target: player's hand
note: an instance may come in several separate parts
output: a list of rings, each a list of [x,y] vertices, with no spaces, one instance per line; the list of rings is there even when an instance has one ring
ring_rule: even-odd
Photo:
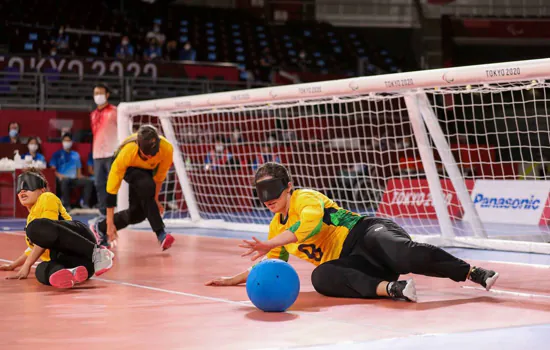
[[[165,208],[163,206],[160,202],[161,201],[156,200],[156,203],[158,207],[160,215],[161,215],[161,218],[164,214]]]
[[[15,268],[15,266],[13,266],[10,264],[3,264],[5,265],[0,265],[0,271],[13,271]]]
[[[266,255],[272,248],[267,242],[263,242],[259,240],[255,237],[252,237],[253,241],[243,240],[243,244],[238,245],[242,248],[249,249],[244,253],[240,255],[244,257],[252,255],[251,260],[254,261]]]
[[[236,281],[233,277],[220,277],[209,281],[204,284],[207,286],[233,286],[238,284]]]
[[[30,267],[23,265],[19,271],[14,275],[6,277],[6,279],[19,279],[19,280],[27,278],[30,272]]]
[[[113,224],[107,224],[107,230],[108,242],[110,243],[111,247],[115,247],[116,246],[116,242],[118,238],[118,234],[116,228],[117,227]]]

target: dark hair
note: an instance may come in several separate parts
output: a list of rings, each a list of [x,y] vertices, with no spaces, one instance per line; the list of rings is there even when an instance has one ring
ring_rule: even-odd
[[[145,154],[151,154],[151,151],[159,144],[160,138],[157,129],[153,125],[149,124],[144,124],[146,125],[141,125],[137,132],[137,143],[141,151]]]
[[[254,183],[255,185],[258,181],[260,179],[267,176],[274,178],[282,179],[285,184],[287,184],[292,181],[291,177],[287,169],[282,165],[277,163],[271,162],[267,162],[257,169],[254,179]]]
[[[19,133],[21,131],[21,127],[19,123],[15,121],[10,121],[8,125],[8,133],[12,124],[16,124],[18,128]]]
[[[71,140],[72,142],[73,138],[71,133],[66,133],[64,134],[63,135],[61,139],[63,140],[65,137],[69,137]]]
[[[38,169],[33,167],[28,167],[30,168],[25,168],[22,173],[24,174],[26,173],[30,173],[39,177],[44,181],[45,186],[46,190],[50,191],[49,190],[49,185],[47,180],[43,173]]]
[[[38,137],[34,136],[32,136],[28,138],[27,142],[27,146],[29,145],[31,141],[35,140],[38,146],[37,153],[40,153],[41,149],[41,143]]]
[[[106,83],[102,82],[98,83],[96,83],[94,87],[94,89],[97,88],[102,88],[106,91],[105,92],[110,94],[111,91],[109,87]]]

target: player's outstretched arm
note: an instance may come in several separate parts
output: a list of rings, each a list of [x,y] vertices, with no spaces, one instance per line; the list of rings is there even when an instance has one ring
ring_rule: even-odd
[[[23,254],[16,259],[16,260],[9,264],[5,264],[0,266],[0,271],[12,271],[16,269],[18,267],[24,264],[27,258],[27,256],[24,252]]]
[[[249,274],[249,270],[246,270],[234,276],[230,277],[221,277],[213,279],[205,283],[206,286],[233,286],[245,283]]]

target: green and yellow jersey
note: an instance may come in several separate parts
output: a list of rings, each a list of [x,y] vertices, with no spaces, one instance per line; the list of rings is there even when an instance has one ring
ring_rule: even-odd
[[[270,224],[268,239],[271,239],[287,230],[293,232],[297,238],[297,242],[273,249],[267,254],[267,258],[288,261],[289,254],[317,265],[339,258],[344,242],[350,231],[363,217],[347,210],[341,208],[333,201],[321,193],[313,190],[301,189],[293,191],[291,196],[288,217],[284,218],[280,213],[276,214]]]
[[[72,220],[71,216],[68,213],[57,196],[50,192],[45,192],[39,196],[37,201],[31,208],[28,216],[27,217],[27,226],[36,219],[41,219],[43,218],[53,220]],[[25,255],[29,256],[34,246],[28,237],[25,235],[25,240],[28,247],[25,251]],[[50,251],[46,250],[40,258],[43,261],[50,261]]]
[[[138,153],[139,149],[137,142],[137,134],[133,134],[124,141],[115,156],[108,178],[106,190],[108,194],[113,195],[117,194],[127,169],[131,167],[139,168],[153,171],[153,179],[157,184],[161,184],[165,179],[173,161],[173,145],[165,138],[160,135],[160,141],[159,152],[154,156],[148,159],[141,158]]]

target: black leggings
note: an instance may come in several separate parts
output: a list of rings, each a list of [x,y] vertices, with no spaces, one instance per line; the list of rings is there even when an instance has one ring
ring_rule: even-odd
[[[26,234],[30,241],[40,247],[50,250],[50,261],[46,262],[41,262],[36,269],[36,277],[39,282],[46,285],[50,285],[49,279],[52,274],[62,269],[83,266],[87,269],[89,278],[95,273],[92,258],[93,252],[96,245],[96,240],[93,234],[86,225],[78,221],[60,221],[45,219],[35,219],[26,227]]]
[[[156,185],[153,179],[152,172],[153,171],[130,167],[126,171],[124,179],[129,185],[129,209],[115,213],[114,218],[114,223],[117,230],[121,230],[132,224],[137,224],[143,222],[146,218],[151,226],[152,230],[158,234],[164,230],[164,224],[158,207],[155,199]],[[106,219],[98,223],[100,232],[106,232]]]
[[[432,245],[412,241],[406,231],[389,219],[367,218],[358,223],[349,234],[344,245],[344,249],[340,258],[320,265],[312,272],[312,283],[317,292],[327,296],[353,298],[372,298],[377,296],[376,289],[381,281],[396,281],[400,275],[412,273],[436,277],[449,278],[455,281],[465,281],[470,269],[470,265],[464,261],[455,257],[441,249]]]

